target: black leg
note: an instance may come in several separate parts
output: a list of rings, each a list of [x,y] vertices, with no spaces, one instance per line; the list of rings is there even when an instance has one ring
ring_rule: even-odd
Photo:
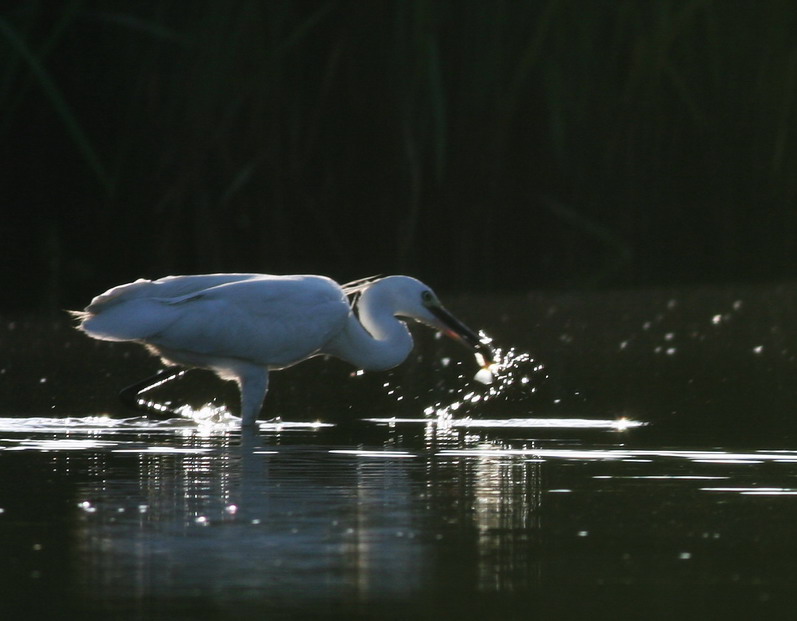
[[[166,413],[175,415],[177,412],[173,408],[140,398],[141,394],[153,389],[184,374],[187,370],[179,367],[168,367],[161,370],[154,375],[123,389],[119,394],[120,400],[126,405],[136,409],[151,412]]]

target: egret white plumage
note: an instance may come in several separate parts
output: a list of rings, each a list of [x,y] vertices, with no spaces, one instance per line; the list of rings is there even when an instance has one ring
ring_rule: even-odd
[[[414,344],[404,319],[411,319],[441,331],[469,347],[485,366],[491,362],[490,346],[444,308],[433,291],[422,282],[407,276],[393,276],[341,286],[329,278],[314,275],[212,274],[208,275],[171,276],[152,281],[142,279],[113,288],[94,298],[85,310],[73,313],[80,320],[79,329],[98,340],[138,342],[162,359],[168,369],[121,392],[122,399],[133,405],[139,405],[138,394],[183,372],[183,367],[210,369],[223,379],[236,381],[240,388],[242,425],[254,425],[266,395],[270,371],[286,368],[316,355],[332,355],[367,371],[387,370],[405,361]],[[359,294],[355,305],[350,304],[348,296]]]

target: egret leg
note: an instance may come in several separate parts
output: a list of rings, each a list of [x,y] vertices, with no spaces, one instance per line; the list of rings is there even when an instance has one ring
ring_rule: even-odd
[[[120,400],[126,405],[139,410],[148,411],[165,412],[171,414],[177,414],[176,410],[160,404],[154,404],[148,405],[147,401],[140,398],[141,394],[153,389],[184,374],[187,370],[179,367],[168,367],[162,369],[152,376],[125,388],[119,394]]]
[[[238,380],[241,396],[241,412],[242,426],[250,427],[255,425],[267,392],[269,375],[268,369],[261,367],[249,367],[244,371],[239,373]]]

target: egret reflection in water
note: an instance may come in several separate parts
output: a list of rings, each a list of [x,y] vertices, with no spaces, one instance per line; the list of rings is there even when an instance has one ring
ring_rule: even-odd
[[[565,519],[560,513],[575,503],[602,506],[604,512],[629,511],[628,500],[613,508],[624,496],[647,495],[657,488],[663,493],[676,483],[710,500],[721,495],[749,498],[788,498],[796,489],[750,481],[759,464],[791,469],[797,462],[797,451],[670,450],[634,447],[634,431],[645,428],[639,421],[620,430],[613,419],[589,422],[577,419],[510,421],[458,419],[438,421],[379,419],[361,421],[368,445],[360,447],[335,443],[336,425],[273,425],[256,434],[218,427],[214,432],[139,418],[111,422],[95,416],[56,423],[51,419],[0,419],[0,455],[46,454],[53,473],[84,472],[70,502],[77,513],[76,549],[81,558],[72,581],[89,602],[132,597],[141,592],[172,602],[203,589],[220,605],[229,599],[259,601],[266,592],[272,601],[368,601],[422,590],[438,576],[434,550],[456,551],[474,559],[476,591],[502,594],[537,584],[552,571],[553,557],[544,552],[546,537],[569,547],[579,540],[600,540],[603,527],[577,513]],[[593,435],[593,442],[536,435],[547,430]],[[702,544],[689,540],[673,557],[696,554]],[[515,430],[511,440],[490,435],[506,427]],[[708,523],[703,528],[713,542],[718,527]],[[613,499],[609,505],[600,504],[605,493]],[[737,469],[717,474],[718,465]]]

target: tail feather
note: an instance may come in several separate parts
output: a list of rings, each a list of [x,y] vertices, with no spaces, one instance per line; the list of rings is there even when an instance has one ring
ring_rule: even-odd
[[[86,311],[66,310],[65,312],[67,313],[74,319],[81,323],[81,324],[91,317],[91,313]],[[82,327],[79,324],[78,328]]]
[[[103,305],[95,312],[88,311],[74,315],[82,321],[78,328],[95,339],[114,341],[143,341],[160,333],[176,320],[180,311],[173,305],[156,300],[144,299],[133,299],[127,301],[123,304]]]
[[[138,297],[143,293],[142,289],[145,289],[153,285],[152,281],[144,279],[139,279],[134,282],[114,287],[94,298],[86,309],[86,313],[94,314],[109,306]]]

